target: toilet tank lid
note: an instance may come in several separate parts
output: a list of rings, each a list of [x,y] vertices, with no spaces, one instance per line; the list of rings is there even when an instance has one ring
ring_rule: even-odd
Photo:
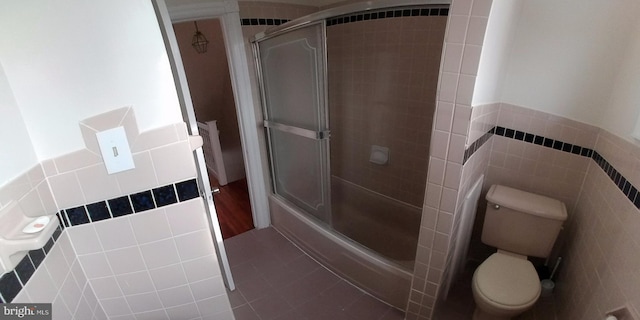
[[[500,185],[492,185],[486,196],[486,200],[492,203],[514,210],[550,219],[562,221],[567,220],[567,211],[564,203],[556,199],[504,186]]]

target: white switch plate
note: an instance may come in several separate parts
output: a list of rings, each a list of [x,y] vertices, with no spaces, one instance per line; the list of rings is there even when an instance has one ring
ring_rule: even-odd
[[[124,127],[118,127],[96,133],[97,138],[105,165],[108,173],[111,174],[132,169],[136,168],[135,167],[130,148]]]

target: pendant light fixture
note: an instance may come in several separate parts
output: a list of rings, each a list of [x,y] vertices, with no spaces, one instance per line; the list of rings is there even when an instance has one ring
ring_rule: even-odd
[[[207,45],[209,42],[206,38],[198,29],[197,23],[195,20],[194,22],[196,30],[194,35],[192,39],[192,45],[197,52],[201,54],[206,52],[207,50]]]

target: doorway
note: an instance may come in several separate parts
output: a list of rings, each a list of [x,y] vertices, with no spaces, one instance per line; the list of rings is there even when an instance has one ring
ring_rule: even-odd
[[[204,144],[203,148],[209,181],[214,192],[214,201],[223,238],[226,239],[254,228],[245,170],[239,126],[226,52],[221,23],[218,18],[173,23],[173,25],[189,87],[195,115]],[[192,44],[194,39],[199,40],[198,51]]]

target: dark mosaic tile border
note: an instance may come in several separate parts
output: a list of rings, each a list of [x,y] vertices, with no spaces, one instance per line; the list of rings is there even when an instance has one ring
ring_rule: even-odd
[[[574,154],[580,156],[590,158],[597,163],[600,168],[605,172],[618,188],[634,205],[638,209],[640,209],[640,191],[634,186],[617,170],[595,150],[561,141],[513,129],[496,126],[490,130],[468,147],[464,153],[463,166],[471,156],[487,142],[492,135],[496,135],[542,146],[560,151]]]
[[[54,232],[52,236],[42,249],[33,250],[29,252],[13,270],[0,277],[0,303],[11,303],[40,265],[55,243],[64,229],[68,227],[105,220],[121,216],[145,211],[193,199],[199,197],[199,191],[196,179],[192,179],[141,192],[77,207],[62,210],[56,214],[60,222],[60,226]]]
[[[57,214],[61,224],[67,227],[85,224],[145,211],[185,201],[199,197],[199,191],[196,179],[189,180],[163,186],[116,198],[62,210]]]
[[[244,18],[242,19],[241,20],[241,26],[257,26],[262,25],[275,26],[283,24],[290,21],[289,19],[283,19],[261,18]]]
[[[448,16],[449,12],[449,6],[444,7],[441,6],[437,7],[402,8],[385,9],[362,12],[331,18],[326,20],[326,25],[329,26],[348,23],[371,20],[417,16]],[[241,26],[277,26],[292,21],[289,19],[257,18],[241,18]]]
[[[422,7],[418,8],[401,8],[389,9],[375,10],[346,15],[327,19],[326,25],[329,26],[349,23],[372,20],[403,17],[420,16],[448,16],[449,12],[448,6],[446,7],[432,7],[426,8]]]

